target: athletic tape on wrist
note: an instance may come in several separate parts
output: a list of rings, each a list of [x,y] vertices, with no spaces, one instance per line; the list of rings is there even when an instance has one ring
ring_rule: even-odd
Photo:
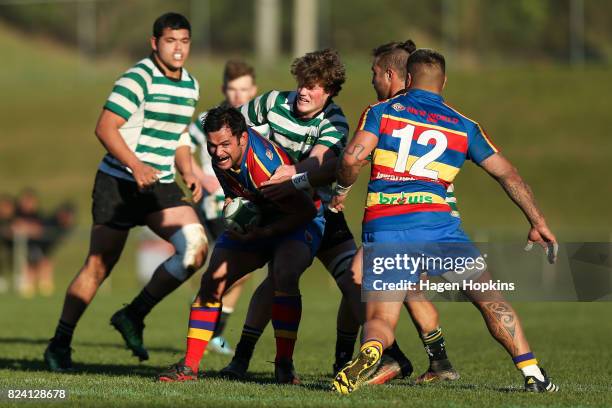
[[[339,184],[336,184],[334,188],[334,194],[337,195],[346,195],[350,190],[352,186],[346,186],[346,187]]]
[[[292,176],[291,180],[296,189],[301,190],[307,190],[311,188],[311,185],[308,178],[308,173],[306,172],[302,172],[304,173],[299,173]]]

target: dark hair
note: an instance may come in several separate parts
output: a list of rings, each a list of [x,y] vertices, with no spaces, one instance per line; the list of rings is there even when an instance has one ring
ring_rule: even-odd
[[[242,133],[247,131],[246,121],[240,111],[235,108],[228,106],[219,106],[210,110],[206,116],[202,120],[202,127],[205,133],[215,132],[218,131],[224,127],[228,127],[231,131],[232,135],[239,137]]]
[[[254,68],[250,65],[243,61],[235,60],[229,60],[225,65],[223,76],[223,81],[224,85],[233,80],[247,75],[253,78],[253,81],[255,81],[255,72]]]
[[[407,64],[407,69],[410,74],[414,75],[419,68],[420,65],[427,65],[430,67],[435,67],[439,68],[443,75],[445,72],[445,59],[443,55],[434,50],[430,49],[418,49],[411,54],[408,59]]]
[[[191,26],[189,22],[186,17],[178,13],[170,12],[162,15],[156,19],[153,25],[153,36],[156,38],[160,38],[163,34],[164,29],[169,28],[173,30],[187,29],[191,35]]]
[[[391,69],[396,72],[401,79],[405,79],[407,75],[407,71],[406,66],[408,58],[416,49],[415,43],[410,39],[403,42],[392,42],[379,46],[373,50],[372,54],[375,59],[375,64],[382,68],[384,70]]]
[[[291,67],[291,73],[296,79],[299,86],[314,86],[318,84],[324,88],[325,92],[329,93],[331,97],[336,96],[340,91],[345,80],[345,70],[344,66],[341,62],[337,51],[330,49],[326,49],[308,53],[301,57],[294,60]]]

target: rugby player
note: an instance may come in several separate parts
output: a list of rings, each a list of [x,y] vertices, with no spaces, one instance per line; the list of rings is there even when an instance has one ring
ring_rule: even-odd
[[[538,243],[545,249],[550,263],[556,260],[556,241],[535,201],[532,191],[509,161],[500,154],[480,125],[444,103],[441,94],[446,81],[444,56],[432,50],[420,49],[411,54],[408,59],[407,92],[389,100],[369,107],[363,113],[356,133],[344,152],[337,174],[338,183],[331,206],[342,211],[349,188],[357,179],[360,170],[367,162],[368,156],[373,152],[372,171],[363,223],[363,242],[375,250],[387,243],[401,243],[407,247],[416,242],[462,244],[466,251],[478,252],[460,226],[460,220],[450,214],[451,208],[445,201],[445,192],[467,158],[472,160],[498,181],[509,196],[522,211],[530,224],[528,244]],[[539,366],[529,346],[517,314],[499,292],[480,293],[465,290],[466,295],[480,311],[492,336],[504,347],[524,376],[525,390],[535,392],[554,392],[559,389]],[[351,392],[361,386],[375,370],[381,359],[382,351],[392,342],[402,303],[368,300],[366,308],[366,323],[363,329],[362,344],[358,356],[341,370],[333,381],[333,390],[345,394]],[[472,277],[477,281],[489,281],[491,277],[488,271],[482,271]],[[398,197],[426,197],[422,200],[400,200],[399,204],[387,198]],[[361,270],[363,260],[361,251],[355,258],[355,267]],[[447,278],[448,272],[433,270],[426,273]],[[385,198],[384,203],[377,201],[376,196]]]
[[[459,375],[452,366],[446,352],[446,343],[439,322],[437,309],[428,299],[415,292],[406,300],[405,305],[420,336],[429,360],[429,366],[427,371],[415,379],[416,384],[458,379]],[[372,85],[379,101],[384,101],[406,92],[407,62],[409,55],[417,49],[412,39],[404,42],[393,42],[382,45],[373,50],[372,77]],[[445,200],[451,208],[451,215],[459,217],[453,186],[452,182],[447,189]],[[376,374],[388,371],[391,367],[383,354],[383,358]]]
[[[340,107],[334,103],[332,98],[338,95],[345,80],[345,70],[336,51],[327,49],[308,53],[292,62],[291,72],[297,81],[297,90],[284,92],[270,91],[261,95],[242,107],[242,112],[249,126],[269,126],[269,139],[283,147],[296,163],[280,166],[268,182],[264,183],[262,189],[264,196],[273,199],[280,198],[299,190],[308,190],[314,187],[325,204],[329,202],[331,195],[331,184],[335,178],[334,173],[339,155],[346,145],[348,126],[345,116]],[[343,295],[338,312],[334,373],[350,360],[364,313],[359,285],[353,281],[352,274],[347,272],[356,249],[356,245],[343,214],[337,214],[325,209],[326,228],[317,256],[335,280]],[[244,378],[257,341],[271,318],[272,289],[269,280],[264,280],[252,296],[242,334],[232,361],[221,372],[226,376],[239,379]],[[384,382],[399,375],[408,376],[413,372],[411,364],[394,342],[385,353],[391,357],[389,369],[370,379],[374,382]]]
[[[325,223],[319,199],[317,210],[311,194],[298,190],[278,200],[269,200],[263,196],[260,189],[279,166],[292,164],[292,159],[284,150],[247,127],[245,120],[238,110],[224,106],[211,109],[206,117],[203,125],[207,140],[207,147],[212,158],[214,168],[228,202],[237,197],[244,197],[258,205],[263,213],[262,225],[243,235],[225,232],[218,238],[208,267],[202,278],[200,290],[191,308],[187,338],[187,350],[184,358],[159,375],[159,381],[187,381],[196,379],[201,359],[215,328],[221,309],[221,301],[224,294],[238,279],[270,262],[270,281],[273,289],[272,302],[272,324],[274,328],[277,348],[275,363],[275,376],[278,383],[299,384],[299,379],[295,373],[292,359],[302,308],[298,282],[301,275],[312,262],[320,244]]]
[[[224,198],[222,189],[214,173],[210,156],[206,147],[206,139],[203,131],[202,124],[207,112],[202,112],[195,121],[190,124],[189,131],[191,138],[192,153],[199,147],[200,166],[194,161],[192,165],[195,174],[201,181],[205,194],[199,213],[201,219],[210,237],[214,242],[225,229],[222,217]],[[253,67],[242,61],[232,60],[227,62],[224,69],[222,91],[225,98],[221,104],[237,108],[255,97],[257,92],[257,87],[255,83],[255,72]],[[222,354],[229,355],[233,354],[233,350],[223,336],[224,330],[242,291],[244,282],[248,276],[238,281],[232,287],[223,297],[223,306],[214,335],[208,345],[207,350]]]
[[[43,356],[49,369],[56,371],[68,369],[72,366],[70,344],[78,321],[119,258],[131,228],[140,225],[147,225],[157,234],[175,247],[175,254],[157,268],[150,281],[133,301],[112,316],[111,323],[121,334],[127,345],[141,361],[149,358],[143,343],[144,319],[154,306],[191,276],[206,260],[207,242],[205,231],[192,207],[175,181],[175,165],[186,185],[192,190],[192,199],[198,202],[202,195],[201,186],[192,169],[187,128],[199,97],[199,84],[184,68],[190,49],[190,24],[183,15],[167,12],[153,23],[153,35],[150,41],[152,53],[124,73],[116,82],[98,120],[95,133],[108,152],[99,166],[93,189],[93,222],[89,252],[84,265],[68,287],[60,319],[53,337]]]

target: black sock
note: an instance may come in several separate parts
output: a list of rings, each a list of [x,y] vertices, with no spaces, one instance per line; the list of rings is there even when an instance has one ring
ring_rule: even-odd
[[[353,355],[354,347],[358,333],[358,332],[350,333],[352,332],[346,332],[339,329],[337,331],[337,336],[335,354],[335,359],[336,365],[344,365],[346,362],[350,361]]]
[[[399,363],[401,368],[403,377],[407,377],[411,375],[413,371],[413,367],[410,361],[407,357],[402,351],[396,341],[394,341],[393,344],[384,350],[384,355],[385,354],[392,358]]]
[[[51,347],[60,347],[64,348],[70,346],[72,339],[74,330],[76,326],[65,322],[60,319],[56,328],[55,334],[51,341]]]
[[[161,300],[154,297],[144,288],[133,300],[125,309],[128,316],[135,320],[143,320],[149,313],[156,304]]]
[[[227,324],[227,320],[228,320],[232,313],[227,311],[222,310],[220,314],[218,322],[212,337],[217,337],[222,336],[222,335]]]
[[[436,330],[421,336],[426,351],[429,357],[430,363],[430,367],[437,370],[450,368],[450,363],[446,354],[445,343],[441,328],[438,327]]]
[[[234,357],[248,364],[251,359],[256,345],[263,331],[261,330],[244,325],[239,343],[237,345]]]

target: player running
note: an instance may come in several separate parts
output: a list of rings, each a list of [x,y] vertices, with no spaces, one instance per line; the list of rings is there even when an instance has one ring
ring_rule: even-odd
[[[207,146],[212,158],[214,168],[228,202],[237,197],[244,197],[257,205],[263,213],[262,225],[244,235],[232,234],[226,231],[218,238],[208,267],[202,278],[200,290],[191,308],[185,358],[157,377],[161,381],[187,381],[197,379],[201,358],[214,331],[221,309],[222,295],[240,278],[270,262],[270,281],[273,289],[272,302],[272,324],[274,328],[277,348],[275,363],[275,378],[278,383],[298,384],[299,380],[295,372],[292,359],[302,308],[298,282],[301,275],[312,262],[321,241],[325,220],[308,193],[297,190],[281,199],[269,200],[263,196],[260,189],[279,166],[292,164],[290,156],[282,149],[247,127],[244,119],[238,110],[228,107],[217,107],[210,111],[204,122],[204,131],[207,136]]]
[[[43,356],[49,369],[59,371],[72,368],[70,343],[78,321],[119,258],[131,228],[137,225],[147,225],[157,234],[175,247],[175,253],[155,271],[150,281],[132,302],[112,316],[111,323],[122,335],[127,345],[141,361],[149,358],[143,343],[144,319],[154,306],[191,276],[206,260],[207,244],[205,231],[192,207],[184,198],[182,192],[175,182],[175,165],[192,194],[195,202],[201,198],[201,185],[192,172],[188,135],[185,131],[192,117],[199,95],[199,84],[183,67],[190,51],[190,24],[183,15],[168,12],[154,22],[151,41],[152,53],[127,71],[117,80],[97,123],[95,133],[108,152],[100,164],[93,190],[93,222],[89,252],[84,265],[68,287],[59,324]]]
[[[297,81],[297,90],[285,92],[273,91],[262,94],[241,108],[249,126],[270,126],[269,139],[283,147],[296,163],[280,166],[268,182],[263,183],[262,192],[268,198],[275,199],[294,194],[296,190],[310,190],[313,186],[325,204],[331,197],[331,184],[335,179],[334,173],[339,155],[345,147],[348,131],[348,123],[340,107],[334,103],[332,98],[338,95],[345,80],[345,70],[336,51],[327,49],[308,53],[292,62],[291,72]],[[317,256],[334,278],[343,295],[338,312],[334,373],[350,360],[364,313],[361,298],[360,286],[353,281],[351,273],[346,273],[356,249],[356,245],[343,214],[336,214],[326,209],[324,213],[326,224],[324,236]],[[272,294],[270,280],[264,280],[252,297],[244,327],[232,361],[220,372],[229,377],[241,379],[245,376],[257,342],[270,319]],[[399,375],[408,376],[413,372],[411,364],[395,343],[386,351],[390,358],[388,370],[380,371],[381,376],[374,376],[371,381],[384,382]]]
[[[372,169],[363,223],[363,242],[375,251],[391,243],[400,243],[407,247],[416,243],[449,243],[462,244],[463,251],[478,252],[460,226],[460,220],[450,214],[451,208],[445,201],[445,192],[467,158],[472,160],[495,178],[526,216],[531,226],[528,236],[528,243],[536,242],[546,248],[550,263],[556,260],[556,239],[535,203],[532,191],[509,161],[500,154],[478,123],[464,116],[444,103],[441,93],[446,82],[444,57],[435,51],[420,49],[411,54],[408,60],[407,93],[367,108],[362,116],[356,133],[344,153],[337,174],[338,183],[332,205],[337,210],[342,210],[349,188],[357,179],[360,170],[367,162],[367,157],[373,152]],[[558,390],[539,366],[530,348],[516,313],[499,292],[489,292],[484,296],[478,292],[465,291],[467,295],[482,314],[490,333],[507,351],[524,376],[526,391],[553,392]],[[333,389],[346,395],[365,383],[380,361],[382,352],[394,339],[394,328],[398,321],[401,302],[368,301],[361,348],[357,357],[338,373],[333,382]],[[479,282],[491,280],[489,271],[471,276]],[[441,275],[448,280],[450,272],[430,270],[429,275]],[[362,269],[361,251],[355,258],[355,267]],[[449,249],[445,245],[441,256]]]
[[[206,138],[203,132],[202,121],[208,112],[202,112],[195,121],[190,124],[189,131],[191,138],[192,153],[199,149],[200,166],[194,161],[192,165],[195,175],[200,179],[206,195],[202,201],[200,216],[213,243],[225,229],[222,217],[224,202],[223,191],[215,175],[210,156],[206,147]],[[257,89],[255,82],[255,72],[253,67],[241,61],[228,61],[225,66],[223,74],[223,82],[222,91],[225,98],[221,105],[231,106],[236,108],[246,103],[256,95]],[[231,356],[234,352],[223,335],[224,330],[242,291],[244,282],[248,276],[235,283],[229,291],[224,295],[223,306],[215,332],[208,346],[207,350]]]

